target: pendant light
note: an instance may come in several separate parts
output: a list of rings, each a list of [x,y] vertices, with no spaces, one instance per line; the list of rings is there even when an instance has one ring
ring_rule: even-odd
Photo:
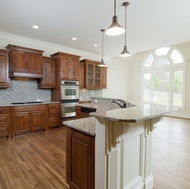
[[[98,66],[102,67],[106,67],[106,66],[103,59],[103,49],[104,45],[103,47],[104,43],[104,34],[105,30],[103,29],[99,30],[102,32],[102,55],[101,62]]]
[[[118,22],[116,14],[116,0],[114,0],[114,15],[112,19],[112,23],[108,29],[107,29],[105,33],[110,36],[117,36],[122,34],[126,31],[125,30]]]
[[[127,18],[126,20],[127,14],[127,10],[126,12],[127,6],[130,4],[128,2],[124,2],[123,5],[124,7],[125,5],[125,42],[124,49],[121,53],[120,56],[123,57],[127,57],[131,56],[130,52],[127,50],[126,41],[126,32],[127,34],[126,30],[127,20],[126,22]]]

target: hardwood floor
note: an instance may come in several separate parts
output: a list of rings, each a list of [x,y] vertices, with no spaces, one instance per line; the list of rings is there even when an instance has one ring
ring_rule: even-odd
[[[38,133],[19,137],[12,140],[1,140],[0,143],[0,189],[66,189],[69,187],[66,183],[66,155],[65,148],[66,150],[65,135],[65,129],[63,126],[62,128],[54,129],[46,133]]]
[[[65,131],[65,127],[51,130],[46,133],[37,133],[29,135],[21,136],[12,140],[0,140],[0,189],[68,189],[68,185],[66,183],[66,154]],[[190,120],[180,119],[165,117],[158,125],[153,134],[153,165],[154,189],[189,189],[190,187]]]
[[[153,133],[153,147],[152,151],[153,159],[152,165],[153,167],[154,185],[154,189],[190,189],[190,120],[165,117],[162,121],[158,123],[157,127]]]

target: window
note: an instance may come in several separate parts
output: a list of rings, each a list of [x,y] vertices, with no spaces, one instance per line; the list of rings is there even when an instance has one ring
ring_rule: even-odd
[[[143,83],[142,86],[142,98],[144,102],[150,103],[154,103],[167,106],[172,109],[178,109],[184,107],[184,92],[185,86],[184,88],[185,81],[184,83],[185,71],[185,64],[182,56],[180,52],[176,48],[168,47],[164,47],[155,50],[150,53],[145,60],[143,64],[142,73],[143,78],[142,79]]]

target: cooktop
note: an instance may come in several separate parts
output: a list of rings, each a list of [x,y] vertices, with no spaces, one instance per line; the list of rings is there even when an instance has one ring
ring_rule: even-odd
[[[34,101],[30,102],[14,102],[10,104],[29,104],[42,103],[41,101],[37,102],[38,101]]]

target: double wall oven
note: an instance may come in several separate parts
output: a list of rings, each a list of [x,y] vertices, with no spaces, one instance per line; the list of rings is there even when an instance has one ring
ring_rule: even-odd
[[[72,117],[76,116],[76,112],[75,108],[78,103],[79,105],[79,82],[77,81],[61,81],[61,114],[62,118],[65,118]]]

